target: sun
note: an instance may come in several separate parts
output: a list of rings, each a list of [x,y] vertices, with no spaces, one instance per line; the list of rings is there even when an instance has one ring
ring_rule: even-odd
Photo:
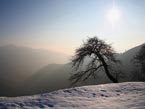
[[[108,19],[111,23],[113,26],[115,24],[120,20],[121,14],[119,10],[116,8],[114,7],[108,11],[107,16]]]

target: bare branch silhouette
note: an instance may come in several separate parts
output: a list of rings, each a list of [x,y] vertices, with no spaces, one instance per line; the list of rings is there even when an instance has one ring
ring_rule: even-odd
[[[95,74],[98,70],[98,69],[102,68],[104,69],[106,74],[110,80],[116,83],[117,82],[118,82],[116,78],[111,75],[108,68],[109,67],[107,63],[110,62],[116,63],[119,62],[115,57],[115,53],[111,46],[107,44],[102,40],[101,40],[96,37],[92,37],[94,38],[88,38],[87,42],[84,42],[82,46],[76,50],[75,55],[72,60],[72,67],[74,67],[76,71],[76,73],[71,76],[70,79],[74,85],[76,83],[79,81],[83,81],[87,80],[90,76],[93,76],[95,79]],[[87,69],[83,70],[80,71],[80,66],[81,68],[83,64],[86,57],[90,57],[91,61],[87,64]]]

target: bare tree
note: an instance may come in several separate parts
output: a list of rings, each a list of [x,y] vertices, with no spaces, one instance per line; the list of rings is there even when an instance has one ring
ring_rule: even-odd
[[[84,42],[84,43],[81,47],[76,50],[75,55],[72,60],[73,67],[75,67],[76,73],[71,76],[70,79],[72,82],[73,85],[79,81],[83,81],[87,80],[90,76],[94,76],[95,78],[95,74],[98,70],[103,68],[103,69],[108,77],[112,82],[116,83],[119,81],[113,76],[112,76],[109,70],[109,66],[110,67],[108,63],[113,63],[111,62],[116,63],[120,61],[116,60],[114,54],[115,54],[111,46],[107,44],[102,40],[101,40],[96,37],[92,37],[94,38],[88,38],[87,42]],[[82,66],[86,57],[90,57],[91,59],[91,61],[87,64],[87,68],[84,70],[80,69]]]

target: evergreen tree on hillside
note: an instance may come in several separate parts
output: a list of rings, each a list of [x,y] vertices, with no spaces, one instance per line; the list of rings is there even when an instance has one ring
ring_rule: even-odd
[[[138,80],[143,81],[145,81],[145,44],[143,45],[142,46],[140,50],[136,56],[135,55],[134,60],[135,64],[139,67],[137,67],[137,71],[135,71],[137,76]]]

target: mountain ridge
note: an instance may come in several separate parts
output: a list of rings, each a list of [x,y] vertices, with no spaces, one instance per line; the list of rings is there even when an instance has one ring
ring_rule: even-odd
[[[50,63],[50,65],[46,59],[47,58],[42,57],[46,63],[46,64],[41,67],[37,67],[36,63],[40,64],[40,57],[35,51],[34,53],[36,57],[26,59],[21,59],[20,56],[26,54],[28,55],[29,53],[22,52],[18,52],[19,55],[15,59],[11,57],[9,52],[13,51],[12,52],[12,54],[18,54],[13,50],[11,48],[11,51],[7,50],[7,57],[1,59],[0,64],[0,86],[1,84],[0,91],[0,95],[4,96],[13,96],[28,95],[40,93],[48,92],[60,89],[72,87],[70,85],[69,77],[71,76],[71,73],[74,73],[72,69],[71,63],[65,64],[54,64]],[[121,68],[117,67],[117,70],[121,69],[123,73],[123,77],[120,77],[120,82],[129,81],[131,81],[132,74],[132,70],[134,67],[131,62],[131,60],[135,54],[139,51],[139,50],[141,46],[142,45],[135,47],[122,54],[121,54],[116,57],[122,61],[122,65]],[[97,78],[95,81],[93,78],[89,78],[87,81],[78,83],[76,86],[86,85],[99,84],[109,83],[111,82],[104,73],[100,72],[96,74]],[[31,70],[34,68],[30,66],[35,66],[33,67],[38,69],[30,73],[29,69]],[[0,52],[0,58],[2,53],[3,55],[1,56],[5,56],[3,52]],[[26,64],[22,64],[23,60],[26,61]],[[7,62],[8,58],[10,62]],[[35,60],[34,62],[31,60]],[[13,65],[16,64],[16,66]],[[49,55],[44,55],[47,56]],[[10,61],[13,60],[15,61]],[[32,61],[33,63],[30,62]],[[7,66],[9,65],[10,67]],[[6,72],[1,72],[4,71]]]

